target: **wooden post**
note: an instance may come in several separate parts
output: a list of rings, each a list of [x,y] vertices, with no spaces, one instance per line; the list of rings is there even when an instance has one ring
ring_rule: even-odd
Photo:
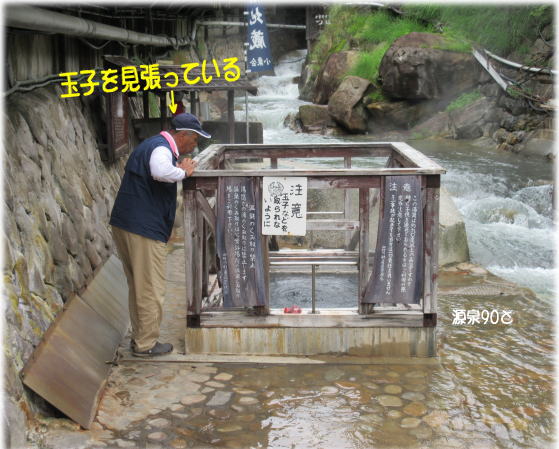
[[[195,115],[196,115],[197,110],[196,103],[196,93],[195,91],[191,91],[190,94],[190,105],[191,113]]]
[[[199,327],[200,323],[200,316],[201,304],[198,303],[196,294],[197,292],[196,283],[198,279],[198,273],[199,261],[197,257],[199,254],[197,246],[198,242],[197,233],[197,223],[196,190],[183,188],[184,227],[185,266],[186,295],[187,313],[187,327]]]
[[[143,109],[143,118],[145,119],[149,119],[150,117],[149,104],[149,92],[147,91],[143,91],[142,95]]]
[[[437,294],[436,294],[438,271],[438,254],[439,246],[438,242],[439,222],[440,174],[426,177],[424,219],[424,280],[423,299],[424,327],[432,327],[436,326],[437,318]]]
[[[195,276],[194,283],[194,291],[195,311],[197,315],[201,314],[202,301],[203,297],[202,291],[203,291],[204,266],[203,261],[204,236],[204,220],[197,201],[195,201],[192,207],[195,209],[196,227],[193,239],[194,240],[193,251],[194,275]]]
[[[166,98],[166,94],[164,91],[160,96],[160,125],[162,130],[165,130],[167,127],[167,109]]]
[[[369,250],[369,200],[370,192],[368,187],[359,189],[359,219],[360,223],[359,246],[359,271],[358,310],[360,314],[365,314],[368,312],[367,305],[361,302],[364,295],[368,280]]]
[[[201,298],[208,297],[209,279],[209,260],[210,258],[208,240],[209,242],[209,234],[210,234],[208,225],[204,221],[202,225],[203,230],[202,245],[202,283],[201,281],[202,289]]]
[[[350,218],[350,193],[349,189],[344,189],[344,217],[346,220]],[[344,247],[347,251],[350,245],[352,235],[352,231],[345,231],[345,243]],[[344,159],[344,168],[351,168],[351,156],[345,156]]]
[[[276,157],[271,157],[270,159],[271,165],[271,169],[277,169],[278,167],[278,162]]]
[[[228,143],[235,144],[235,128],[234,105],[234,89],[229,89],[227,92],[228,103],[227,106],[228,114],[227,112],[228,120],[228,134],[227,132],[228,139]]]

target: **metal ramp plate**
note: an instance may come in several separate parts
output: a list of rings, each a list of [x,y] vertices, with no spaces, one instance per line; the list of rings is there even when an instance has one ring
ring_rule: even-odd
[[[87,298],[87,302],[77,295],[67,303],[64,310],[46,332],[42,341],[26,364],[22,374],[23,383],[87,430],[93,421],[110,368],[110,364],[128,326],[127,301],[127,286],[120,262],[113,256],[103,267],[87,289],[83,296]]]

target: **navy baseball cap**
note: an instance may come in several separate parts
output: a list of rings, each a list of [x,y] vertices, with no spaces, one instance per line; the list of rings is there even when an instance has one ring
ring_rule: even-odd
[[[196,116],[190,113],[181,113],[174,116],[171,122],[172,128],[178,131],[188,130],[193,131],[202,136],[206,138],[211,138],[211,135],[203,130],[201,126],[200,122]]]

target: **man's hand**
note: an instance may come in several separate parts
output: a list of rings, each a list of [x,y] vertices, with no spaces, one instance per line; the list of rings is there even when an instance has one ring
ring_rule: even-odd
[[[197,166],[197,162],[191,159],[187,158],[184,158],[179,164],[178,162],[178,167],[182,169],[186,172],[188,176],[191,176]]]

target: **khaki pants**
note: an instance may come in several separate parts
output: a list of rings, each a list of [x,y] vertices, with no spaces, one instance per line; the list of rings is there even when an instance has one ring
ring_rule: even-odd
[[[165,290],[165,275],[166,244],[162,242],[151,239],[129,232],[112,225],[113,238],[123,265],[129,288],[129,308],[132,330],[132,337],[137,351],[145,351],[152,348],[157,341],[159,336]]]

